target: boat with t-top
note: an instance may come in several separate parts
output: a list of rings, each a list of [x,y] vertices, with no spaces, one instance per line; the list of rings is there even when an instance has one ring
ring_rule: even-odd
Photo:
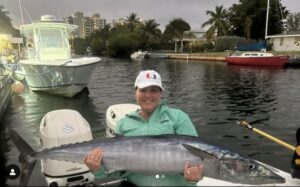
[[[90,78],[98,63],[101,59],[98,57],[90,57],[72,58],[69,38],[74,31],[78,28],[78,26],[69,24],[62,21],[56,21],[55,17],[51,15],[45,15],[41,17],[41,21],[34,22],[30,24],[21,25],[21,34],[25,37],[26,49],[26,58],[19,61],[18,63],[20,71],[24,76],[28,86],[33,91],[40,91],[68,97],[72,97],[79,93],[86,87]]]

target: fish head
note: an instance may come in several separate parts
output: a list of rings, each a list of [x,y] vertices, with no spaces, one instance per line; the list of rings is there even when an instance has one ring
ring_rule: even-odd
[[[237,159],[223,158],[221,161],[219,171],[219,177],[223,180],[235,183],[254,185],[263,184],[280,184],[285,182],[285,179],[276,173],[276,170],[273,168],[265,166],[255,161],[255,160],[244,158]]]

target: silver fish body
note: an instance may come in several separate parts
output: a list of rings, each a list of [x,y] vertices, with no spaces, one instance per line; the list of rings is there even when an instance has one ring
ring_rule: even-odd
[[[196,137],[177,135],[160,135],[156,136],[148,136],[118,137],[101,140],[96,140],[85,142],[65,145],[35,153],[31,155],[37,159],[50,159],[67,161],[79,163],[83,163],[83,159],[86,154],[94,148],[99,147],[103,150],[104,154],[102,162],[108,172],[119,171],[127,171],[146,174],[179,174],[183,173],[184,164],[188,161],[191,165],[196,164],[202,164],[204,168],[204,176],[227,181],[234,183],[253,184],[262,184],[283,183],[284,179],[265,167],[253,160],[224,148],[212,145],[200,140],[200,138]]]
[[[68,144],[44,150],[35,153],[30,147],[15,131],[11,130],[10,133],[11,138],[23,156],[24,160],[30,160],[49,159],[66,161],[79,163],[83,163],[84,156],[93,149],[99,147],[103,150],[103,156],[102,163],[108,172],[119,171],[126,171],[144,174],[183,174],[184,165],[188,160],[190,164],[203,164],[204,176],[235,183],[248,184],[267,184],[284,183],[285,179],[275,173],[270,169],[247,157],[221,147],[206,143],[197,137],[178,135],[137,136],[127,137],[121,136],[100,140],[94,140],[72,144]]]

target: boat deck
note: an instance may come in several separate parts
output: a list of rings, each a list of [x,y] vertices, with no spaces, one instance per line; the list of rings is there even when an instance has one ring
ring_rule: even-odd
[[[0,69],[1,73],[0,71],[0,120],[6,108],[11,96],[10,81],[10,76],[3,73],[4,71]]]

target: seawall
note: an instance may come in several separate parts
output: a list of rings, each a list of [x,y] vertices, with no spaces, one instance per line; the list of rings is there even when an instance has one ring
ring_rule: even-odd
[[[193,54],[177,54],[171,53],[166,55],[168,55],[168,58],[173,59],[177,59],[194,60],[200,60],[217,61],[224,61],[225,63],[225,56],[208,56]]]

